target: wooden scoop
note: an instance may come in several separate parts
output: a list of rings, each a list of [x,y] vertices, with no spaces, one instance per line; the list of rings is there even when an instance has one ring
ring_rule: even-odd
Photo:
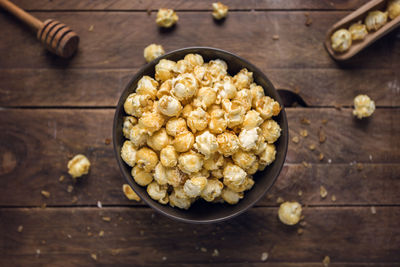
[[[37,31],[37,37],[48,50],[63,58],[67,58],[73,55],[76,50],[77,50],[79,42],[79,36],[68,27],[66,25],[54,20],[49,19],[43,22],[31,15],[27,13],[23,10],[7,0],[0,0],[0,6],[4,8],[36,31]]]
[[[387,23],[382,27],[376,31],[370,32],[367,35],[364,40],[358,41],[353,41],[348,51],[342,53],[334,51],[331,46],[331,42],[330,38],[335,31],[342,28],[348,29],[350,25],[357,22],[361,20],[364,24],[365,19],[369,12],[375,10],[386,11],[389,0],[372,0],[342,19],[331,27],[328,31],[326,37],[324,44],[326,49],[331,56],[336,60],[341,61],[346,60],[352,57],[358,53],[362,50],[393,30],[400,25],[400,16],[399,16],[392,20],[388,19]]]

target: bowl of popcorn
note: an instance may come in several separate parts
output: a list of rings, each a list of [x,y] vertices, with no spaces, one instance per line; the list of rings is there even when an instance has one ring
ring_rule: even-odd
[[[114,151],[122,173],[135,192],[150,206],[165,215],[181,221],[196,223],[206,223],[222,221],[233,217],[247,210],[263,197],[279,175],[285,160],[288,143],[288,127],[285,111],[278,93],[265,75],[256,67],[247,61],[231,53],[219,49],[203,47],[193,47],[176,50],[158,57],[139,70],[133,77],[120,97],[116,110],[113,128]]]

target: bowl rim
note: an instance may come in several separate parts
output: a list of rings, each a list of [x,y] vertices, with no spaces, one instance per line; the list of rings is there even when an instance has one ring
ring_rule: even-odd
[[[258,67],[241,57],[228,51],[222,49],[204,46],[192,46],[178,49],[166,53],[147,63],[138,70],[135,73],[126,85],[120,96],[118,103],[115,109],[113,124],[113,150],[121,173],[131,187],[141,198],[144,202],[159,213],[167,217],[175,220],[181,222],[196,224],[206,224],[222,222],[231,219],[244,213],[254,206],[270,189],[275,183],[285,163],[287,154],[289,134],[287,117],[282,100],[277,90],[268,78]],[[272,179],[270,185],[265,187],[264,190],[245,207],[231,214],[217,218],[211,219],[199,220],[183,218],[169,213],[158,208],[154,202],[154,200],[148,201],[135,189],[137,185],[131,177],[126,177],[124,170],[125,164],[120,156],[120,152],[116,144],[117,142],[117,126],[118,118],[125,101],[122,97],[126,91],[130,89],[134,80],[138,79],[140,73],[142,73],[151,65],[156,61],[158,61],[178,52],[188,51],[189,54],[191,50],[207,50],[212,52],[215,51],[226,54],[230,56],[235,57],[245,64],[249,66],[260,76],[266,81],[273,90],[277,92],[276,97],[273,98],[279,102],[282,108],[280,113],[282,116],[284,125],[280,125],[282,129],[287,129],[287,135],[283,142],[284,150],[282,151],[283,155],[283,160],[276,173]]]

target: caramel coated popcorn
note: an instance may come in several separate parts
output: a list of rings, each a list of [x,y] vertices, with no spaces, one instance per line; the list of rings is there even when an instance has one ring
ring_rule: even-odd
[[[225,5],[220,2],[217,2],[212,4],[213,11],[212,14],[213,17],[218,20],[222,19],[226,17],[228,13],[228,6]]]
[[[281,222],[287,225],[294,225],[298,223],[300,221],[302,209],[301,205],[297,202],[285,202],[280,205],[280,207],[278,213],[279,218]]]
[[[354,106],[353,115],[360,119],[371,116],[373,113],[375,109],[375,105],[374,101],[370,99],[367,95],[359,95],[354,98]]]
[[[273,117],[280,113],[281,107],[278,102],[264,94],[264,89],[253,81],[253,73],[244,68],[233,77],[228,74],[228,66],[223,60],[217,59],[205,63],[202,56],[197,54],[189,54],[176,62],[162,58],[156,66],[154,77],[144,76],[139,81],[135,92],[129,95],[123,105],[127,116],[123,119],[122,131],[126,140],[121,149],[121,157],[128,166],[132,167],[131,174],[136,183],[147,188],[147,192],[153,200],[182,209],[187,209],[198,199],[203,199],[208,202],[225,202],[229,204],[237,204],[245,195],[245,191],[249,190],[258,182],[253,179],[253,174],[264,169],[274,161],[276,156],[275,143],[281,135],[281,128]]]
[[[179,19],[177,14],[173,11],[175,10],[162,8],[158,10],[156,21],[157,25],[158,25],[161,27],[168,28],[173,26],[178,20]]]
[[[88,174],[90,167],[90,162],[87,158],[87,157],[81,154],[79,154],[73,157],[68,163],[67,168],[68,166],[68,172],[73,178],[77,178],[82,176],[86,174]]]
[[[144,50],[144,57],[147,62],[149,62],[164,54],[165,54],[165,52],[164,48],[160,45],[154,44],[149,44]]]

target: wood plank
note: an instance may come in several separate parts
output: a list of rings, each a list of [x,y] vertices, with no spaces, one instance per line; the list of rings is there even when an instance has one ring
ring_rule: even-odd
[[[111,137],[113,109],[6,109],[0,111],[0,189],[0,206],[39,206],[43,203],[50,205],[96,205],[98,200],[107,205],[132,205],[122,195],[121,186],[124,182],[115,160],[111,144],[106,146],[105,140]],[[332,109],[309,109],[291,108],[287,110],[291,137],[298,134],[301,129],[308,129],[309,137],[300,138],[300,144],[295,144],[290,140],[286,166],[271,192],[271,199],[267,198],[258,205],[276,205],[275,201],[278,196],[288,200],[296,199],[310,205],[381,204],[400,204],[398,179],[400,171],[400,147],[398,138],[400,109],[378,109],[370,120],[360,123],[354,120],[349,109],[338,110]],[[78,152],[87,155],[93,165],[89,176],[74,184],[68,174],[66,166],[69,159]],[[322,119],[327,119],[328,123],[322,126],[328,138],[322,145],[318,145],[318,132]],[[329,198],[325,200],[319,198],[319,185],[324,185],[329,191]],[[51,197],[47,200],[40,195],[41,190],[51,191]],[[363,163],[363,171],[356,171],[355,161]],[[300,123],[301,118],[311,119],[311,124],[307,126]],[[317,149],[311,153],[308,147],[312,143],[317,144]],[[318,158],[320,150],[325,154],[325,158],[321,163]],[[336,204],[330,200],[331,193],[337,196]],[[72,193],[66,192],[69,185],[75,186]],[[310,162],[311,168],[305,167],[301,161]],[[66,180],[62,183],[57,180],[62,174]],[[297,196],[299,190],[304,191],[301,198]],[[76,196],[76,203],[71,202]],[[327,163],[330,158],[332,163]],[[29,198],[24,197],[29,193]]]
[[[155,15],[149,16],[144,12],[32,12],[41,19],[54,17],[72,27],[81,37],[80,48],[77,55],[70,60],[60,59],[44,50],[27,28],[23,26],[8,14],[0,17],[0,29],[7,38],[3,38],[0,42],[0,51],[8,51],[2,57],[0,68],[111,68],[137,68],[143,65],[143,48],[153,42],[162,44],[167,51],[190,46],[209,46],[221,48],[237,54],[247,59],[263,69],[270,68],[338,68],[337,64],[329,57],[322,44],[327,29],[333,24],[349,12],[329,12],[320,11],[309,13],[314,23],[309,27],[305,26],[305,12],[299,12],[263,11],[261,12],[232,12],[229,19],[219,26],[208,16],[201,12],[185,12],[181,14],[179,23],[173,31],[169,32],[160,31],[154,21]],[[338,66],[342,68],[375,69],[400,69],[400,49],[399,40],[393,32],[351,60]],[[277,33],[280,37],[276,42],[271,37]],[[88,30],[91,25],[95,26],[92,32]]]
[[[139,69],[86,69],[82,70],[72,69],[0,69],[0,106],[65,106],[115,106],[128,81]],[[377,106],[400,106],[400,97],[398,97],[400,89],[399,70],[365,70],[317,69],[265,69],[264,71],[277,88],[286,88],[294,91],[298,89],[299,93],[309,106],[332,106],[339,105],[352,106],[355,94],[367,94],[374,100]]]
[[[50,1],[42,0],[33,1],[25,0],[14,0],[15,3],[28,10],[115,10],[145,10],[150,9],[155,10],[161,7],[165,7],[172,8],[176,10],[211,10],[211,4],[214,0],[199,1],[193,0],[153,0],[149,1],[133,0],[117,0],[104,2],[99,0],[86,1],[72,0],[67,1],[61,0],[54,0]],[[331,1],[309,0],[276,1],[274,0],[254,0],[250,1],[234,0],[228,0],[223,2],[229,6],[230,10],[256,9],[281,10],[318,9],[331,10],[342,10],[355,9],[367,2],[367,0],[341,0]]]
[[[356,265],[385,263],[392,266],[400,263],[400,255],[398,251],[400,244],[398,222],[400,218],[400,207],[376,207],[376,214],[372,214],[369,207],[361,207],[341,208],[308,208],[304,210],[306,225],[302,235],[297,235],[297,227],[287,227],[277,220],[277,208],[255,208],[240,216],[224,223],[209,225],[193,225],[173,221],[149,209],[125,208],[109,208],[97,209],[93,208],[33,209],[0,209],[0,238],[5,241],[0,249],[2,266],[35,264],[42,265],[63,265],[68,262],[72,265],[85,265],[103,264],[152,266],[165,263],[176,266],[183,264],[197,264],[238,263],[261,264],[261,253],[266,252],[270,253],[267,262],[274,266],[292,266],[304,262],[323,264],[322,260],[327,254],[338,267],[342,262]],[[215,248],[220,252],[218,257],[211,256]],[[97,254],[97,262],[90,257],[91,252]],[[102,221],[103,215],[111,218],[110,222]],[[24,226],[22,233],[17,232],[18,225]],[[105,231],[103,237],[97,236],[101,230]],[[202,252],[200,248],[206,248],[207,252]],[[38,248],[41,255],[35,255]]]

